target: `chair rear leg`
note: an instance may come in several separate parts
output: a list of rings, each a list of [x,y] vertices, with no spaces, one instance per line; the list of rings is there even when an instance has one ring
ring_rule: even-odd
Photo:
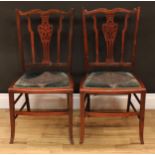
[[[90,95],[88,93],[86,97],[87,102],[86,107],[86,111],[90,111]]]
[[[27,111],[31,111],[30,107],[29,96],[28,94],[25,94],[25,98],[27,107]]]
[[[81,145],[84,141],[85,127],[85,113],[84,100],[84,94],[82,93],[80,93],[80,143]]]
[[[128,94],[128,95],[127,108],[127,112],[131,111],[130,110],[130,106],[131,98],[131,94]]]
[[[9,102],[10,110],[9,108],[10,112],[10,118],[11,132],[10,140],[10,144],[13,144],[15,135],[15,110],[14,97],[14,93],[10,92],[9,93]]]
[[[140,140],[141,144],[144,144],[144,137],[143,139],[144,131],[144,123],[145,109],[145,101],[146,93],[144,92],[141,93],[141,97],[140,112],[139,127],[139,132]]]
[[[67,98],[69,113],[69,135],[70,143],[73,144],[74,144],[73,137],[73,95],[74,94],[70,93],[68,95],[67,93]]]

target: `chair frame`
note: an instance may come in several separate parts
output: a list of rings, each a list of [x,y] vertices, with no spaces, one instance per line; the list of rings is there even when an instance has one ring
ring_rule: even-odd
[[[142,81],[135,75],[136,79],[140,82],[140,87],[134,88],[93,88],[84,87],[84,81],[86,80],[87,74],[90,68],[95,67],[121,67],[133,70],[135,63],[136,54],[137,48],[137,36],[139,23],[140,13],[140,7],[138,7],[131,10],[130,10],[122,8],[115,8],[111,10],[105,8],[101,8],[94,10],[89,11],[85,9],[83,9],[82,14],[83,30],[84,38],[84,52],[85,58],[84,60],[85,64],[86,76],[81,80],[80,87],[80,141],[81,145],[84,141],[85,129],[85,117],[123,117],[136,116],[139,120],[139,135],[141,144],[144,144],[143,131],[144,133],[144,123],[145,103],[146,89]],[[96,14],[99,14],[98,13],[106,15],[106,19],[107,23],[103,24],[110,27],[110,23],[108,26],[108,20],[113,26],[116,24],[113,19],[116,13],[124,13],[126,14],[125,19],[124,30],[123,28],[122,35],[122,41],[121,50],[122,48],[121,54],[121,58],[120,62],[114,62],[113,55],[113,44],[112,47],[112,51],[108,46],[107,53],[106,62],[99,62],[99,44],[98,31],[96,23]],[[111,113],[99,112],[91,111],[90,106],[90,95],[100,95],[98,94],[107,95],[128,95],[127,108],[126,112],[117,112]],[[130,14],[135,13],[136,18],[133,42],[133,48],[131,62],[125,62],[123,58],[124,56],[124,50],[125,34],[127,27],[127,21]],[[96,59],[95,63],[89,63],[88,58],[88,51],[89,53],[88,44],[86,20],[87,15],[88,16],[93,16],[94,26],[93,25],[95,35],[96,51]],[[140,111],[137,111],[131,100],[131,96],[135,97],[140,106]],[[107,37],[107,41],[105,38],[106,46],[108,42],[109,41]],[[108,30],[114,31],[114,26],[113,28],[112,28]],[[130,112],[130,106],[133,110],[133,112]],[[140,99],[137,95],[138,92],[140,95]],[[106,32],[106,30],[104,30],[104,36]],[[114,37],[111,39],[114,41]]]
[[[20,88],[14,87],[16,80],[12,84],[8,89],[9,95],[10,116],[11,128],[11,132],[10,141],[11,145],[14,141],[15,135],[15,119],[19,116],[17,115],[39,116],[59,116],[68,115],[69,123],[69,135],[70,143],[73,144],[73,98],[74,84],[72,78],[70,74],[71,69],[72,49],[72,41],[73,27],[74,9],[70,9],[69,11],[65,11],[57,9],[51,9],[43,11],[44,10],[37,9],[33,9],[35,10],[30,10],[26,11],[16,10],[17,31],[18,37],[18,44],[23,73],[25,72],[27,68],[35,66],[36,67],[49,66],[54,68],[55,67],[66,68],[69,76],[69,81],[70,83],[68,87],[56,88]],[[57,31],[57,62],[52,64],[51,66],[50,61],[50,51],[48,47],[43,48],[43,61],[39,64],[38,65],[35,61],[35,57],[34,34],[31,25],[31,15],[40,15],[41,19],[41,23],[40,26],[47,26],[50,31],[48,17],[54,14],[56,14],[60,15],[59,20],[59,27]],[[67,100],[67,109],[62,110],[42,111],[31,111],[30,106],[29,98],[29,94],[56,94],[54,93],[66,94]],[[60,40],[62,25],[62,21],[64,16],[68,16],[69,18],[69,22],[70,28],[68,36],[69,37],[68,48],[68,58],[67,63],[61,63],[60,60]],[[28,22],[28,30],[30,34],[30,38],[32,54],[32,63],[28,64],[25,63],[23,44],[22,34],[21,29],[21,19],[22,15],[26,17]],[[15,105],[24,94],[25,98],[25,102],[24,103],[19,110],[20,111],[16,111],[15,106]],[[15,100],[15,93],[19,93],[18,97]],[[46,38],[49,42],[48,42],[50,45],[50,37],[49,39],[47,35]],[[26,106],[27,107],[27,111],[23,111],[23,110]],[[43,44],[44,40],[41,40],[42,44]],[[45,31],[46,35],[49,33]],[[40,36],[41,34],[43,32],[40,32]]]

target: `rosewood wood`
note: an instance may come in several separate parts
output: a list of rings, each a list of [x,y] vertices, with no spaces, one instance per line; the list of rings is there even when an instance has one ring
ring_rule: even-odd
[[[85,77],[81,80],[80,87],[80,141],[81,145],[84,141],[85,129],[85,117],[122,117],[137,116],[139,123],[139,132],[140,140],[141,144],[144,144],[143,131],[144,133],[144,123],[145,103],[146,89],[142,81],[134,74],[135,78],[139,81],[140,85],[139,87],[123,88],[102,88],[84,87],[84,83],[87,78],[88,72],[94,67],[102,67],[104,70],[104,67],[115,67],[117,68],[122,67],[126,69],[134,69],[135,62],[136,58],[137,36],[139,23],[140,11],[140,7],[130,10],[122,8],[115,8],[110,10],[105,8],[101,8],[89,11],[85,9],[82,12],[83,34],[84,41],[84,45],[85,67],[86,73]],[[111,113],[103,112],[98,112],[91,109],[90,106],[91,103],[90,98],[91,95],[128,95],[127,108],[126,112],[109,112]],[[130,50],[131,55],[131,59],[127,63],[124,59],[125,55],[125,41],[126,33],[128,29],[129,17],[131,16],[135,16],[135,27],[133,33],[133,48],[131,52]],[[92,17],[94,22],[93,25],[93,29],[95,36],[95,42],[96,58],[94,62],[89,62],[89,43],[87,25],[87,20],[86,20],[88,16]],[[121,31],[121,52],[120,61],[115,62],[114,53],[115,53],[114,46],[118,34],[119,22],[115,22],[115,18],[119,13],[124,14],[124,25]],[[99,26],[97,26],[97,14],[101,14],[106,17],[106,22],[101,25],[101,30],[105,39],[106,47],[106,55],[105,62],[101,61],[99,54],[101,52],[99,48]],[[132,100],[133,95],[137,102],[141,106],[139,112],[135,107]],[[138,92],[140,95],[140,99],[137,95]],[[130,107],[134,110],[130,112]]]
[[[137,44],[137,36],[139,23],[140,9],[138,6],[136,9],[130,10],[122,8],[117,8],[110,10],[105,8],[101,8],[94,10],[87,11],[89,10],[84,9],[82,12],[83,31],[84,37],[84,42],[85,62],[85,67],[86,71],[92,68],[93,67],[99,66],[106,67],[108,66],[113,67],[120,67],[133,69],[135,64],[135,60]],[[135,18],[135,27],[133,37],[133,48],[131,52],[131,59],[127,61],[124,60],[125,53],[125,49],[126,35],[128,29],[129,17],[133,16],[134,14]],[[89,56],[89,48],[87,24],[87,20],[86,20],[88,16],[92,17],[94,22],[93,26],[95,37],[95,46],[96,58],[95,62],[90,63],[88,58]],[[115,61],[114,54],[114,48],[116,40],[116,38],[118,34],[118,29],[120,25],[115,21],[115,17],[116,17],[118,13],[124,14],[124,25],[121,31],[121,52],[120,61],[117,60],[117,62]],[[106,55],[105,62],[101,61],[99,61],[99,53],[102,52],[99,45],[99,27],[97,23],[97,14],[101,14],[105,16],[106,20],[106,22],[102,24],[102,25],[101,29],[105,40],[106,48]]]
[[[61,38],[62,26],[62,22],[64,17],[65,16],[61,15],[59,21],[59,27],[57,33],[57,37],[58,35],[57,40],[57,62],[60,63],[60,52],[61,48],[60,50]]]
[[[108,113],[94,112],[86,112],[86,116],[87,116],[91,117],[89,116],[94,117],[125,117],[139,115],[135,112],[121,113]]]
[[[96,44],[96,61],[98,64],[99,60],[99,40],[98,31],[97,24],[96,17],[97,16],[93,15],[94,25],[95,38]]]
[[[106,17],[106,23],[102,25],[102,31],[104,35],[106,43],[107,50],[106,63],[109,63],[114,62],[114,57],[113,59],[114,54],[113,52],[114,48],[114,44],[116,37],[118,29],[118,23],[117,25],[114,21],[114,14],[107,14]]]
[[[34,9],[36,10],[32,10],[26,11],[16,10],[16,15],[18,39],[18,43],[21,60],[22,67],[24,71],[36,65],[44,66],[46,65],[52,67],[58,66],[58,67],[63,65],[65,69],[66,69],[70,72],[71,67],[72,51],[72,45],[73,19],[73,9],[66,11],[55,9],[50,9],[45,11],[38,9]],[[23,45],[23,39],[22,32],[21,28],[22,26],[21,22],[23,16],[27,18],[27,24],[28,31],[30,35],[31,55],[31,60],[32,60],[30,64],[25,62],[25,59]],[[43,55],[42,60],[41,62],[36,62],[36,56],[37,50],[36,52],[35,37],[36,37],[34,32],[31,20],[33,15],[39,16],[41,18],[41,22],[38,26],[38,31],[42,45],[42,51]],[[69,18],[69,24],[68,39],[68,43],[67,47],[68,47],[67,61],[62,63],[61,60],[61,42],[62,34],[61,34],[63,27],[63,21],[64,17]],[[51,62],[50,49],[51,40],[54,29],[57,29],[49,22],[49,18],[55,15],[59,15],[59,20],[57,32],[57,41],[56,45],[57,49],[57,55],[56,62]]]
[[[42,63],[45,64],[50,64],[50,43],[53,30],[53,27],[50,25],[49,20],[49,15],[42,15],[41,18],[41,23],[38,27],[38,31],[41,39],[43,50],[43,56]]]
[[[8,90],[9,94],[10,115],[11,133],[10,141],[11,145],[14,141],[15,135],[15,120],[19,115],[36,116],[60,116],[67,115],[69,120],[68,124],[69,138],[71,144],[73,144],[73,123],[72,119],[73,115],[73,92],[74,84],[72,78],[70,74],[70,70],[72,55],[71,56],[72,50],[72,44],[73,24],[74,10],[70,9],[68,12],[61,10],[56,9],[52,9],[44,11],[37,9],[33,10],[26,11],[16,10],[17,31],[18,37],[18,44],[21,61],[21,64],[23,69],[23,73],[28,69],[33,67],[39,69],[42,67],[50,67],[54,68],[58,67],[63,70],[66,67],[69,79],[69,86],[60,88],[54,87],[56,88],[30,88],[28,87],[18,88],[14,86],[15,83],[18,79],[12,83]],[[49,94],[56,93],[66,94],[67,109],[62,110],[42,111],[33,111],[30,107],[29,94]],[[26,63],[25,60],[23,44],[22,27],[21,21],[23,16],[25,16],[27,20],[27,26],[30,37],[31,53],[31,63],[29,64]],[[51,38],[53,37],[54,27],[50,22],[50,17],[55,15],[59,15],[59,25],[57,31],[57,42],[55,46],[57,47],[57,54],[56,63],[53,62],[51,63],[50,55],[51,51],[50,47],[51,43]],[[66,61],[62,63],[60,58],[61,56],[61,41],[64,42],[61,38],[61,32],[63,28],[63,21],[64,17],[68,17],[69,21],[67,24],[69,29],[68,36],[68,51],[67,55],[68,57]],[[40,63],[36,62],[38,54],[35,47],[36,42],[35,41],[36,34],[33,32],[37,32],[38,32],[41,42],[43,55],[42,59]],[[40,17],[41,21],[37,27],[37,31],[34,31],[34,27],[32,25],[32,15]],[[20,99],[24,94],[25,101],[21,107],[18,111],[15,109],[15,105]],[[14,93],[20,93],[15,100]]]
[[[130,109],[128,108],[130,108],[131,98],[131,94],[128,94],[128,96],[127,107],[127,111],[128,113]]]
[[[31,53],[32,57],[32,64],[35,64],[35,59],[36,55],[35,48],[34,37],[34,33],[32,27],[31,21],[31,17],[29,16],[27,16],[28,26],[28,30],[30,34],[30,40],[31,44],[32,54]]]
[[[124,27],[122,31],[122,39],[121,52],[121,63],[124,63],[124,54],[125,50],[124,52],[125,48],[124,50],[125,46],[125,35],[127,30],[128,24],[128,19],[130,15],[131,14],[126,14],[125,17],[124,23]]]

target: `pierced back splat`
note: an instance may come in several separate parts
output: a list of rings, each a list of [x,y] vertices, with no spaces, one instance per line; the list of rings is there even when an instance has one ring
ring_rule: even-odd
[[[47,15],[42,15],[41,18],[41,23],[42,24],[38,25],[38,30],[42,45],[43,50],[43,54],[42,63],[45,64],[50,64],[50,43],[53,30],[53,27],[50,25],[49,20],[49,16]]]
[[[106,62],[114,62],[114,56],[113,58],[114,52],[113,54],[114,49],[114,45],[118,29],[118,24],[114,22],[114,14],[109,14],[107,15],[106,16],[106,23],[102,25],[102,31],[104,35],[105,41],[106,41],[107,51]]]

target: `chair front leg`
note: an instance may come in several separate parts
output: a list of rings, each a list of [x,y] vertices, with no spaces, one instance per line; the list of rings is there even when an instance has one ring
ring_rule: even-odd
[[[80,93],[80,143],[81,145],[84,141],[85,127],[85,112],[84,99],[84,95],[85,97],[84,93]]]
[[[30,107],[29,96],[28,94],[25,94],[25,98],[27,107],[27,111],[31,111]]]
[[[73,144],[74,144],[73,137],[73,95],[74,94],[70,93],[68,94],[67,95],[68,108],[69,112],[68,114],[69,116],[69,135],[70,143]]]
[[[10,140],[10,144],[13,144],[15,135],[15,110],[14,97],[14,93],[10,92],[9,93],[9,102],[10,110],[9,108],[10,112],[10,118],[11,132]]]
[[[128,95],[127,108],[127,112],[131,111],[130,110],[130,106],[131,98],[131,94],[128,94]]]
[[[145,100],[146,94],[147,93],[143,92],[142,91],[141,96],[140,111],[139,127],[139,132],[140,140],[141,144],[144,144],[144,137],[143,139],[144,131],[144,123],[145,109]]]

